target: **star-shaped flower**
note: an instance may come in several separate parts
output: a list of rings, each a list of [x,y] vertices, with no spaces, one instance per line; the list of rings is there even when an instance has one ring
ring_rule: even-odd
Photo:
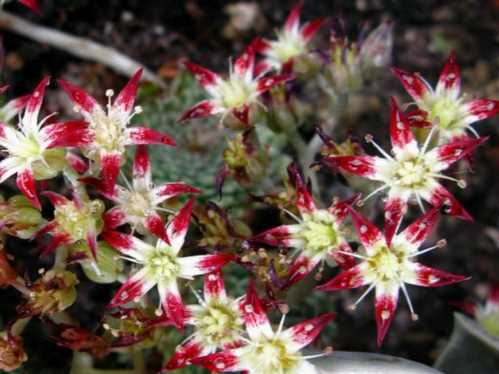
[[[499,113],[499,100],[483,99],[467,100],[466,95],[461,95],[461,76],[459,67],[456,62],[455,53],[451,53],[441,73],[435,90],[418,73],[410,73],[397,68],[393,69],[394,74],[398,77],[406,90],[419,107],[411,113],[409,117],[411,125],[419,127],[438,127],[440,144],[452,139],[465,136],[467,130],[478,136],[476,132],[470,125],[475,122],[491,117]]]
[[[40,203],[36,192],[35,179],[45,179],[55,177],[64,166],[64,147],[77,147],[86,146],[94,140],[86,122],[82,121],[71,121],[56,123],[44,126],[50,116],[46,117],[39,122],[38,118],[46,87],[49,83],[49,77],[42,80],[26,102],[24,112],[16,128],[0,123],[0,145],[6,157],[0,162],[0,184],[12,175],[17,174],[17,185],[19,189],[34,206],[40,209]]]
[[[346,201],[333,203],[328,209],[318,209],[295,164],[291,164],[288,168],[290,180],[294,183],[296,191],[296,205],[301,217],[296,217],[297,224],[282,225],[266,231],[256,236],[252,240],[274,246],[298,249],[299,253],[290,268],[286,285],[288,287],[302,279],[312,271],[318,263],[330,258],[343,268],[347,268],[355,264],[353,257],[343,254],[352,251],[344,236],[341,226],[348,212],[347,207],[354,201],[351,199]]]
[[[226,349],[220,352],[193,359],[193,363],[204,367],[211,371],[218,372],[235,372],[244,371],[250,374],[274,374],[278,373],[295,374],[318,374],[318,370],[306,359],[318,356],[304,356],[301,351],[306,346],[310,344],[319,334],[324,327],[334,318],[334,314],[328,313],[315,318],[304,321],[283,331],[284,321],[284,314],[277,331],[273,330],[261,302],[258,297],[253,283],[252,283],[244,300],[241,304],[241,310],[246,328],[247,337],[242,346],[231,349]]]
[[[244,124],[248,124],[249,120],[249,110],[251,105],[258,102],[258,97],[276,85],[291,79],[290,75],[255,76],[254,72],[255,56],[255,50],[251,44],[242,56],[237,59],[227,78],[222,78],[217,74],[205,68],[190,62],[185,63],[186,68],[192,72],[211,97],[211,99],[205,100],[198,103],[188,110],[179,118],[179,122],[185,121],[195,118],[200,118],[209,116],[215,114],[222,114],[222,123],[227,115],[232,114]]]
[[[343,272],[324,284],[316,288],[320,290],[332,291],[355,288],[368,285],[367,289],[353,306],[357,305],[371,291],[375,288],[375,316],[377,327],[377,344],[381,345],[394,316],[398,301],[400,288],[406,297],[413,319],[417,320],[407,291],[406,284],[428,287],[435,287],[447,285],[466,280],[466,277],[449,273],[428,267],[416,262],[416,257],[431,250],[445,245],[445,241],[440,241],[435,246],[422,250],[418,250],[431,232],[438,219],[438,209],[433,208],[411,224],[404,230],[393,237],[390,244],[387,239],[378,228],[354,210],[350,209],[354,224],[360,240],[365,250],[365,255],[352,255],[362,260],[359,264]]]
[[[243,318],[240,309],[240,299],[234,299],[227,296],[221,270],[206,275],[204,279],[204,299],[199,298],[199,304],[186,306],[190,313],[186,323],[194,326],[194,331],[190,338],[176,349],[174,354],[162,369],[165,371],[171,371],[182,368],[190,364],[192,359],[210,354],[215,352],[219,349],[227,349],[234,348],[242,344],[242,335],[244,331]]]
[[[117,307],[138,300],[152,288],[157,285],[161,304],[166,314],[178,328],[182,328],[189,315],[189,311],[183,303],[179,291],[177,283],[178,279],[193,279],[194,276],[213,272],[232,260],[233,255],[223,254],[201,255],[182,257],[179,254],[186,236],[195,199],[191,199],[174,217],[166,228],[169,244],[159,238],[155,246],[147,243],[131,235],[113,231],[107,231],[103,233],[103,237],[109,244],[122,253],[125,258],[136,264],[139,268],[131,278],[123,284],[111,301],[108,307]]]
[[[323,159],[323,163],[331,167],[376,181],[380,181],[383,184],[372,193],[364,200],[381,191],[388,190],[388,197],[385,204],[385,229],[388,243],[397,230],[409,200],[415,198],[424,212],[422,199],[436,207],[443,205],[447,206],[450,214],[466,220],[472,220],[470,216],[451,193],[439,183],[438,179],[448,179],[457,182],[459,186],[464,187],[466,182],[441,174],[444,170],[448,169],[453,163],[468,155],[488,138],[474,139],[470,138],[458,139],[428,150],[434,130],[430,133],[421,148],[411,131],[408,121],[404,114],[400,112],[394,99],[392,100],[390,132],[393,156],[384,151],[372,141],[371,137],[366,138],[380,151],[384,157],[370,156],[329,156]]]
[[[93,161],[101,172],[101,177],[105,190],[112,193],[124,157],[126,145],[152,144],[175,145],[174,140],[169,136],[152,129],[144,127],[129,127],[132,118],[143,111],[140,107],[134,107],[135,99],[139,82],[142,74],[142,69],[139,69],[111,104],[111,99],[114,94],[112,90],[106,90],[106,96],[110,99],[105,110],[99,105],[95,99],[82,89],[64,80],[60,80],[59,83],[75,105],[75,110],[79,111],[90,125],[90,130],[94,137],[94,141],[83,148],[84,155]]]
[[[254,44],[258,52],[262,53],[266,57],[264,61],[258,65],[258,70],[263,71],[270,69],[274,69],[278,71],[291,72],[294,59],[303,55],[309,52],[309,42],[321,27],[326,18],[319,18],[311,21],[300,27],[300,16],[303,6],[303,1],[299,1],[293,8],[287,18],[283,28],[277,32],[277,40],[257,39]]]
[[[163,241],[168,242],[164,222],[159,212],[163,210],[161,204],[169,199],[182,194],[191,193],[199,193],[199,190],[183,182],[177,182],[167,183],[157,186],[153,185],[151,179],[151,167],[146,145],[139,145],[137,148],[133,165],[133,179],[131,185],[127,182],[127,187],[116,185],[112,193],[108,193],[104,190],[101,191],[106,197],[114,202],[116,206],[107,211],[104,215],[105,230],[112,230],[129,222],[133,229],[139,231],[142,235],[147,230],[162,239]]]

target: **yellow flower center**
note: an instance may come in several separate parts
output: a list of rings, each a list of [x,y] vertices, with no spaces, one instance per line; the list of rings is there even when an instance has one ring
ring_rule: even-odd
[[[89,202],[84,202],[82,207],[78,208],[74,202],[70,201],[65,204],[56,207],[54,214],[54,218],[58,225],[60,230],[70,235],[71,238],[75,241],[86,239],[89,230],[94,229],[99,232],[102,227],[102,221],[101,216],[105,209],[103,202],[99,200],[93,200]]]
[[[227,80],[221,81],[217,87],[218,92],[220,96],[221,104],[224,108],[231,109],[236,109],[241,107],[251,101],[252,97],[256,90],[255,84],[246,82],[245,80],[238,76],[234,75]]]
[[[302,230],[297,234],[299,238],[303,239],[305,242],[304,250],[313,256],[325,254],[338,245],[339,241],[339,232],[333,216],[327,210],[319,210],[309,215],[304,215],[302,226]]]
[[[145,189],[141,190],[137,190],[127,191],[125,196],[123,200],[122,206],[127,216],[131,216],[133,221],[133,218],[142,219],[146,217],[154,211],[153,197],[152,197],[149,189]]]
[[[109,113],[99,112],[94,115],[90,126],[95,136],[95,148],[103,151],[123,153],[126,139],[125,134],[125,130],[128,123],[128,120],[120,117],[120,113],[110,110]]]
[[[406,260],[405,256],[400,252],[390,249],[386,246],[379,246],[374,255],[367,260],[368,270],[367,269],[369,276],[381,282],[388,282],[400,280],[404,267],[404,263]]]
[[[452,130],[459,129],[463,114],[460,108],[462,105],[460,99],[455,99],[444,96],[425,104],[429,119],[433,123],[438,123],[439,128],[442,130]]]
[[[298,34],[287,32],[278,33],[278,37],[277,41],[272,42],[271,47],[272,57],[283,63],[285,63],[291,59],[296,57],[302,54],[306,51],[304,42],[300,35]]]
[[[399,161],[395,170],[394,174],[394,178],[399,186],[410,189],[416,189],[424,187],[427,182],[431,177],[430,175],[431,171],[430,167],[426,163],[424,157],[420,158],[412,158],[407,160],[403,160]]]
[[[179,273],[180,266],[177,260],[177,257],[174,253],[172,248],[167,246],[168,247],[155,248],[149,255],[145,261],[145,265],[148,270],[149,275],[154,278],[158,282],[168,282],[176,279]]]

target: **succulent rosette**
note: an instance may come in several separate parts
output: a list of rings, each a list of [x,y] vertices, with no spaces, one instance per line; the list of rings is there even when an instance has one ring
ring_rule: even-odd
[[[487,99],[478,99],[468,100],[465,94],[461,94],[461,76],[460,69],[456,62],[455,52],[449,55],[441,73],[435,89],[418,73],[411,73],[397,68],[393,69],[394,74],[399,78],[402,84],[417,106],[417,108],[409,114],[409,119],[412,126],[421,127],[438,127],[439,136],[439,143],[441,144],[450,140],[466,136],[467,130],[478,137],[478,133],[470,126],[475,122],[489,118],[499,113],[499,100]]]
[[[295,248],[298,252],[289,270],[286,286],[290,286],[304,278],[321,262],[329,259],[343,268],[347,268],[355,264],[354,258],[348,254],[352,251],[346,239],[342,224],[348,213],[348,207],[356,198],[334,203],[327,209],[321,209],[317,207],[312,196],[296,166],[292,163],[288,168],[290,179],[294,183],[296,191],[296,207],[301,217],[292,216],[298,221],[293,224],[279,226],[268,230],[252,238],[253,241],[279,247],[290,248]]]
[[[158,239],[156,245],[151,245],[132,235],[114,231],[107,231],[103,233],[103,237],[109,244],[122,253],[124,258],[137,265],[138,269],[122,286],[110,302],[108,307],[116,307],[138,300],[152,288],[157,285],[160,298],[160,302],[166,314],[178,328],[183,328],[189,315],[189,311],[182,301],[178,287],[178,279],[192,279],[196,276],[212,272],[220,268],[233,259],[233,255],[223,254],[200,255],[183,257],[179,253],[182,248],[188,229],[192,211],[195,200],[191,199],[173,218],[166,227],[168,242]]]
[[[387,191],[387,199],[385,205],[385,229],[388,243],[396,232],[410,200],[415,200],[424,212],[423,200],[436,207],[446,206],[449,214],[465,220],[473,220],[453,195],[441,184],[438,180],[451,180],[458,183],[460,187],[465,187],[465,182],[441,173],[457,161],[470,154],[477,147],[488,138],[461,138],[428,150],[432,136],[431,131],[422,146],[418,145],[416,139],[412,133],[407,118],[399,109],[394,99],[392,99],[390,133],[393,156],[384,151],[369,136],[365,138],[381,152],[383,157],[362,155],[342,156],[331,155],[324,158],[321,162],[331,167],[355,175],[381,182],[381,186],[377,188],[364,200],[383,191]]]
[[[171,137],[152,129],[144,127],[129,127],[131,121],[134,116],[142,112],[142,108],[138,106],[134,107],[138,87],[142,74],[142,69],[139,69],[113,101],[111,102],[114,93],[111,89],[105,92],[109,100],[105,110],[94,98],[82,89],[64,80],[58,80],[61,86],[75,105],[75,110],[79,112],[89,124],[90,131],[94,140],[83,147],[83,154],[93,161],[93,167],[101,172],[102,185],[105,191],[112,193],[124,158],[126,147],[130,145],[158,144],[174,146],[175,142]]]
[[[193,363],[204,367],[211,371],[218,372],[237,372],[242,371],[251,374],[272,374],[276,373],[303,374],[315,374],[319,371],[307,360],[324,354],[308,356],[302,354],[302,349],[314,341],[325,326],[334,318],[334,314],[327,313],[312,319],[306,320],[292,327],[284,329],[284,314],[277,330],[274,331],[267,316],[262,302],[257,295],[254,283],[250,283],[247,294],[240,306],[247,335],[241,346],[193,359]]]
[[[361,261],[355,266],[342,272],[326,283],[317,287],[318,290],[332,291],[356,288],[364,286],[368,286],[366,290],[353,306],[354,307],[368,295],[371,291],[375,289],[375,316],[377,327],[377,344],[381,345],[395,314],[398,302],[400,289],[402,290],[410,309],[413,320],[417,319],[410,300],[406,284],[427,287],[438,287],[460,282],[467,279],[467,277],[453,274],[425,266],[415,260],[418,256],[445,245],[445,241],[440,241],[434,246],[419,251],[420,247],[435,227],[438,217],[438,209],[433,208],[395,236],[389,242],[386,235],[364,217],[350,208],[351,215],[360,241],[366,254],[351,254]]]

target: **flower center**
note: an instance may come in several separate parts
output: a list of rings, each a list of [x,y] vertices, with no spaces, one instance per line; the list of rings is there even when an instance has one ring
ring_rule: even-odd
[[[411,189],[416,189],[424,187],[429,178],[429,173],[431,172],[429,166],[425,164],[424,158],[413,158],[411,159],[399,161],[396,169],[394,175],[396,182],[399,186]]]
[[[304,221],[302,224],[302,229],[298,234],[299,237],[305,241],[305,246],[304,250],[310,253],[312,256],[325,254],[335,247],[336,247],[339,241],[339,232],[333,216],[327,210],[318,210],[312,214],[304,216]]]
[[[222,106],[228,109],[232,109],[239,108],[251,101],[251,95],[255,92],[255,88],[254,84],[250,84],[239,77],[234,75],[227,80],[221,81],[217,87],[219,93]]]
[[[91,124],[91,128],[95,136],[95,142],[96,148],[109,152],[116,152],[123,153],[125,144],[125,131],[128,121],[123,122],[123,118],[120,118],[119,113],[110,109],[109,113],[99,112],[94,115]]]
[[[429,110],[428,113],[429,118],[431,122],[437,121],[438,125],[441,130],[452,130],[459,129],[461,120],[463,116],[460,109],[461,107],[461,103],[459,99],[454,99],[446,97],[442,97],[433,102],[428,105]]]
[[[240,316],[236,305],[233,300],[229,300],[223,303],[217,300],[212,300],[196,317],[196,327],[199,334],[204,343],[209,346],[223,347],[228,344],[235,342],[243,329],[243,322]]]
[[[268,338],[263,337],[261,340],[253,341],[244,347],[244,352],[241,358],[245,364],[245,366],[253,368],[252,372],[262,374],[273,374],[290,373],[296,368],[301,358],[301,354],[298,352],[289,352],[287,348],[286,342],[276,337]]]
[[[159,282],[165,281],[167,282],[176,279],[180,270],[180,266],[177,260],[177,257],[174,253],[172,247],[163,247],[161,248],[154,248],[154,250],[148,257],[145,262],[145,266],[149,269],[149,274],[153,277]]]
[[[376,253],[367,260],[369,275],[378,281],[383,282],[398,281],[401,277],[405,259],[403,255],[395,250],[391,250],[386,246],[381,246],[377,249]]]
[[[288,32],[283,32],[278,35],[278,40],[272,43],[272,53],[274,58],[283,63],[287,62],[291,59],[300,55],[305,52],[305,44],[299,35],[298,36]]]
[[[132,218],[132,222],[135,219],[141,220],[146,217],[152,212],[154,211],[154,206],[149,188],[143,190],[137,190],[127,191],[125,196],[123,200],[122,206],[127,216]]]
[[[61,230],[69,235],[75,241],[85,239],[90,229],[94,229],[100,231],[102,225],[101,216],[105,209],[104,204],[99,200],[91,200],[93,201],[83,203],[81,208],[77,207],[75,203],[71,201],[65,204],[56,207],[54,214],[54,218]]]

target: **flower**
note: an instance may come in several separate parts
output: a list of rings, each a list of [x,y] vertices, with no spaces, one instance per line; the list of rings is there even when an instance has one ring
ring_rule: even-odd
[[[385,204],[385,228],[388,244],[397,230],[410,199],[415,198],[424,212],[422,200],[429,202],[433,206],[438,207],[442,205],[446,205],[450,214],[466,220],[473,220],[451,193],[439,183],[437,179],[447,179],[457,182],[460,187],[465,187],[465,182],[442,174],[441,172],[449,168],[453,163],[466,156],[488,138],[470,139],[472,138],[457,139],[449,143],[441,145],[428,151],[428,147],[434,131],[430,132],[422,147],[418,145],[415,138],[411,132],[407,118],[400,112],[394,99],[392,98],[390,133],[393,150],[393,157],[385,152],[369,136],[365,139],[371,143],[381,152],[384,157],[368,156],[327,156],[321,161],[327,165],[355,175],[382,182],[382,186],[378,188],[364,199],[364,201],[378,192],[388,190],[388,197]]]
[[[128,127],[134,115],[141,113],[143,109],[139,106],[134,107],[136,93],[143,69],[139,69],[111,104],[111,99],[114,95],[113,90],[107,90],[106,95],[109,100],[105,110],[99,105],[95,99],[82,89],[64,80],[60,80],[59,83],[68,95],[75,105],[75,110],[80,112],[85,119],[90,125],[90,130],[95,140],[84,147],[83,152],[86,157],[95,162],[101,172],[103,186],[107,192],[112,194],[125,152],[125,147],[132,144],[159,144],[175,146],[174,140],[169,136],[152,129],[144,127]]]
[[[475,122],[491,117],[499,113],[499,100],[483,99],[467,100],[466,94],[461,95],[461,80],[460,69],[456,62],[454,51],[448,58],[441,73],[435,90],[418,73],[410,73],[394,67],[393,72],[400,80],[405,89],[414,100],[418,107],[408,116],[412,126],[421,127],[438,127],[440,137],[439,140],[440,144],[448,140],[465,136],[467,130],[478,136],[476,132],[470,125]]]
[[[262,77],[254,75],[255,50],[251,44],[242,56],[235,61],[234,67],[230,72],[228,78],[224,79],[217,74],[205,68],[190,62],[185,63],[186,68],[192,72],[211,97],[211,99],[205,100],[198,103],[182,114],[178,121],[183,122],[195,118],[201,118],[216,114],[222,113],[221,123],[227,115],[232,114],[240,121],[245,124],[249,124],[249,113],[250,105],[254,103],[258,103],[258,97],[276,85],[292,78],[287,74]]]
[[[279,246],[289,248],[295,248],[299,250],[299,254],[294,261],[289,270],[288,279],[285,286],[288,287],[302,279],[314,269],[318,263],[329,258],[341,266],[347,268],[355,264],[355,260],[349,254],[351,249],[344,236],[341,225],[347,214],[347,207],[353,200],[333,203],[328,209],[318,209],[295,164],[291,164],[288,168],[290,180],[294,182],[296,190],[296,206],[300,214],[301,218],[291,215],[298,223],[287,225],[283,225],[273,228],[256,236],[251,240],[274,246]]]
[[[56,250],[59,246],[71,244],[84,240],[86,241],[95,260],[97,257],[97,243],[96,238],[103,226],[102,215],[105,208],[104,203],[100,200],[90,200],[85,196],[74,192],[72,201],[64,196],[54,192],[44,190],[43,195],[47,197],[55,208],[54,213],[54,219],[37,232],[37,236],[45,233],[49,233],[53,236],[51,242],[41,249],[43,254],[48,254]]]
[[[111,246],[120,251],[126,259],[137,264],[140,268],[117,292],[111,301],[108,307],[117,307],[139,299],[156,285],[159,292],[161,304],[166,314],[178,328],[182,328],[189,313],[182,301],[179,292],[177,283],[178,279],[193,279],[194,276],[213,272],[232,260],[232,255],[222,254],[202,255],[183,257],[178,255],[183,245],[188,228],[192,210],[195,200],[191,199],[174,217],[166,228],[169,244],[159,238],[155,246],[147,243],[133,236],[115,231],[107,231],[103,233],[103,237]]]
[[[0,147],[4,149],[6,156],[0,163],[0,183],[17,173],[17,185],[19,189],[30,201],[36,208],[40,209],[40,203],[36,192],[35,179],[46,179],[55,176],[64,166],[64,150],[60,147],[79,147],[89,144],[93,138],[88,129],[88,123],[81,121],[71,121],[56,123],[44,126],[49,116],[38,122],[38,117],[41,107],[46,86],[50,83],[48,76],[42,80],[26,102],[24,112],[17,129],[0,123]]]
[[[273,330],[261,302],[256,293],[254,283],[251,283],[246,296],[240,307],[246,328],[247,335],[242,346],[224,350],[220,352],[193,359],[193,363],[204,367],[211,371],[218,372],[225,372],[244,371],[250,374],[273,374],[277,373],[296,374],[315,374],[319,371],[306,359],[318,356],[304,356],[300,351],[314,340],[325,326],[334,318],[334,314],[327,313],[315,318],[304,321],[283,331],[285,313],[282,318],[277,331]]]
[[[199,304],[191,305],[187,306],[190,316],[185,323],[194,325],[194,332],[188,340],[177,348],[174,354],[162,369],[166,371],[170,371],[178,369],[190,364],[190,361],[194,358],[207,355],[213,353],[219,349],[229,349],[242,345],[243,319],[240,309],[240,301],[227,296],[221,270],[205,275],[204,282],[204,299],[199,298]]]
[[[116,206],[107,211],[103,217],[106,230],[112,230],[126,223],[131,224],[133,229],[142,233],[146,230],[154,234],[166,242],[168,241],[163,220],[157,212],[162,210],[161,205],[166,200],[185,193],[199,193],[199,190],[183,182],[166,183],[159,186],[154,186],[151,181],[151,167],[147,150],[147,146],[140,144],[137,148],[133,165],[133,178],[131,186],[128,182],[126,188],[121,186],[116,185],[112,192],[107,194],[105,190],[102,191],[106,197],[116,203]]]
[[[368,295],[371,290],[375,289],[375,316],[377,327],[377,342],[379,347],[382,343],[394,316],[398,301],[399,291],[402,290],[409,306],[413,320],[417,320],[417,315],[415,314],[407,291],[406,284],[416,285],[426,287],[435,287],[447,285],[466,280],[464,276],[452,274],[425,266],[415,261],[416,257],[422,254],[445,245],[445,240],[440,241],[434,246],[422,250],[418,250],[431,232],[438,219],[438,209],[433,208],[411,224],[400,233],[394,236],[390,243],[378,228],[354,210],[350,208],[353,221],[361,243],[365,249],[365,255],[351,254],[361,259],[360,263],[343,272],[324,284],[317,287],[317,289],[327,291],[334,291],[342,289],[349,289],[369,285],[367,289],[352,307],[353,308]]]
[[[300,16],[303,6],[303,1],[299,1],[292,9],[287,18],[283,29],[277,31],[277,40],[256,39],[253,43],[258,51],[266,56],[265,60],[259,64],[258,70],[265,71],[269,69],[274,69],[278,71],[290,72],[292,70],[293,62],[296,58],[309,52],[308,44],[313,37],[324,23],[325,18],[319,18],[309,22],[300,27]]]

